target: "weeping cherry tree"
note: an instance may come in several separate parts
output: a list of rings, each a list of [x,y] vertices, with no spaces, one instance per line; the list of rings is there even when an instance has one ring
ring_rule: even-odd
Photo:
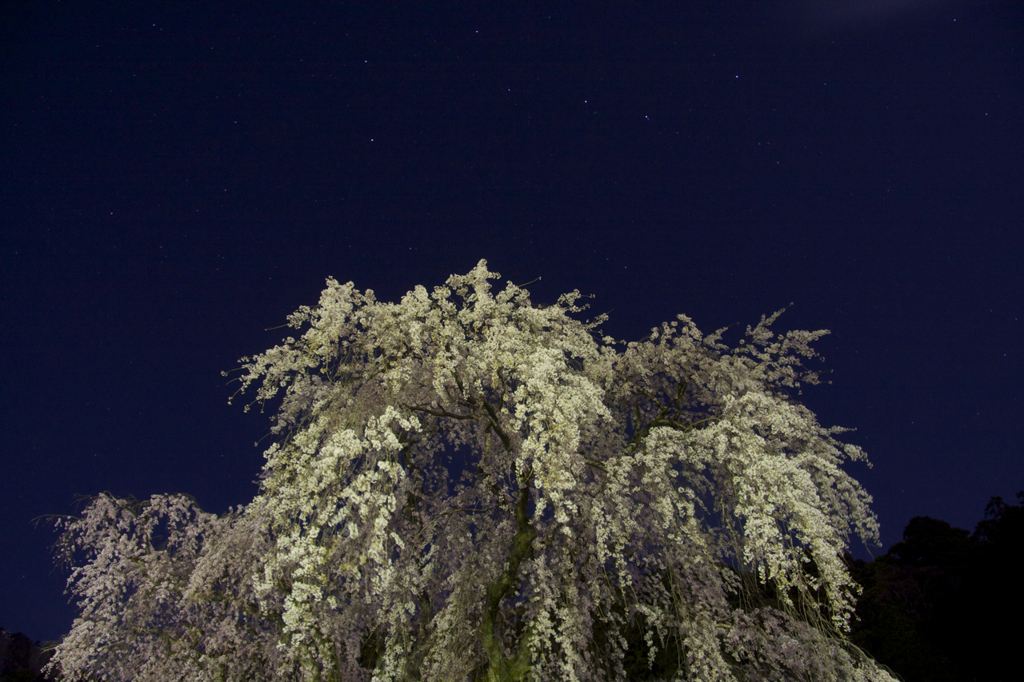
[[[761,320],[734,349],[722,342],[722,331],[704,337],[685,315],[654,329],[644,341],[624,343],[598,333],[605,316],[581,322],[578,290],[549,306],[533,305],[526,290],[511,283],[495,294],[486,262],[430,291],[419,285],[395,305],[330,278],[317,306],[300,308],[287,321],[300,335],[243,362],[239,392],[255,391],[251,405],[278,402],[259,493],[252,503],[218,517],[204,512],[187,496],[157,496],[143,503],[101,495],[78,517],[61,519],[60,558],[77,565],[68,583],[82,611],[52,663],[69,679],[150,680],[729,680],[892,680],[845,636],[858,589],[841,560],[853,534],[877,543],[877,524],[864,489],[840,467],[845,461],[866,459],[860,449],[835,439],[845,429],[824,427],[792,396],[819,377],[801,365],[825,331],[772,333],[778,313]]]

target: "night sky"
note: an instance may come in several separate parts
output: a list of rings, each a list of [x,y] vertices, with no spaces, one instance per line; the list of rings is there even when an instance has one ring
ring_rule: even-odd
[[[875,467],[849,467],[874,497],[885,552],[913,516],[931,515],[972,531],[990,497],[1024,490],[1024,342],[1024,7],[1018,2],[911,0],[704,2],[668,3],[415,3],[199,3],[5,3],[0,16],[0,359],[0,627],[46,641],[69,631],[74,614],[49,551],[57,535],[35,517],[76,512],[75,495],[190,492],[207,511],[221,513],[254,497],[270,416],[226,404],[234,389],[220,373],[281,341],[286,314],[317,301],[328,275],[393,301],[419,283],[430,288],[486,259],[491,269],[530,289],[534,303],[552,303],[565,290],[594,295],[592,314],[611,311],[604,333],[635,340],[683,312],[706,333],[733,324],[725,339],[736,343],[747,325],[793,302],[775,328],[831,329],[819,345],[833,384],[807,388],[802,397],[824,423],[858,428],[846,438],[866,449]]]

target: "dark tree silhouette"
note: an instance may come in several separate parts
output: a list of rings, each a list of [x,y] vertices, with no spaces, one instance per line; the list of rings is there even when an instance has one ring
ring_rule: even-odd
[[[1024,557],[1024,490],[1017,493],[1020,505],[1008,505],[999,497],[993,497],[986,508],[985,519],[978,524],[972,537],[975,547],[975,558],[971,565],[972,590],[965,614],[969,619],[971,637],[967,640],[982,659],[979,679],[1004,680],[1018,679],[1022,676],[1019,658],[1019,648],[1024,608],[1024,587],[1020,579]]]
[[[941,682],[963,680],[1012,680],[1021,677],[1016,654],[1024,595],[1019,577],[1024,551],[1024,505],[1013,506],[994,496],[986,508],[985,516],[973,534],[940,520],[915,516],[904,530],[903,540],[892,546],[887,554],[870,563],[848,559],[852,577],[864,588],[851,627],[851,640],[908,682]],[[1017,496],[1024,503],[1024,490]]]
[[[33,641],[27,636],[21,632],[11,633],[0,627],[0,682],[47,682],[51,679],[42,674],[41,670],[53,655],[53,651],[45,649],[39,641]]]

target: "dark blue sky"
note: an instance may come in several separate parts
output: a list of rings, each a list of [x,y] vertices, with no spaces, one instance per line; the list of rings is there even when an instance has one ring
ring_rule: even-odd
[[[735,332],[793,301],[777,327],[833,330],[820,346],[833,382],[804,392],[823,423],[857,427],[848,439],[866,448],[875,466],[850,468],[874,496],[885,552],[913,516],[929,515],[972,530],[990,497],[1023,489],[1024,275],[1024,12],[1020,3],[929,0],[521,4],[371,3],[357,10],[336,3],[204,4],[202,9],[147,2],[107,9],[68,3],[6,3],[0,26],[0,245],[2,296],[0,396],[0,626],[46,641],[69,630],[73,615],[48,551],[57,536],[34,517],[74,512],[75,494],[188,492],[213,513],[252,500],[269,417],[226,405],[233,389],[219,373],[280,341],[286,314],[317,299],[328,275],[394,300],[418,283],[431,287],[487,258],[492,270],[528,287],[539,304],[575,288],[596,295],[594,313],[612,310],[606,333],[631,340],[683,312],[707,332],[735,323]]]

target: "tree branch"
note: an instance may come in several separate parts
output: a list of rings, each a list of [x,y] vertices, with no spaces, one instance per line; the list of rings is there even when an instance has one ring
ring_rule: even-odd
[[[529,670],[528,662],[528,646],[529,636],[525,633],[519,645],[516,657],[510,662],[505,656],[495,631],[495,625],[498,615],[500,604],[511,588],[522,560],[533,558],[533,542],[537,535],[536,529],[530,524],[528,512],[529,494],[529,485],[525,480],[519,492],[516,514],[517,533],[513,539],[509,558],[504,571],[487,587],[484,613],[480,631],[483,647],[490,661],[489,679],[507,682],[518,680]]]

